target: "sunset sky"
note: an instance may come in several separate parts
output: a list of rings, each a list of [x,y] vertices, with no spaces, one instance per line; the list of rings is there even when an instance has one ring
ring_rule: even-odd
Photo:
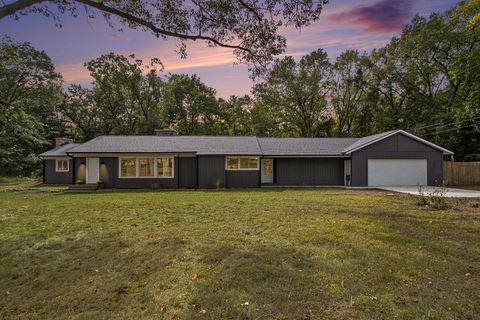
[[[121,32],[112,29],[100,18],[92,20],[82,16],[76,19],[66,15],[62,17],[63,28],[57,28],[51,20],[39,15],[31,14],[17,21],[7,18],[0,20],[0,37],[7,35],[15,41],[30,42],[35,48],[45,51],[52,59],[57,69],[63,76],[67,85],[73,83],[88,85],[91,81],[87,70],[83,67],[83,63],[104,53],[113,52],[126,55],[133,54],[142,59],[157,57],[165,64],[165,72],[192,74],[196,74],[208,85],[216,89],[218,96],[225,97],[234,94],[238,95],[249,94],[252,83],[248,76],[247,68],[242,65],[233,65],[235,58],[230,49],[220,48],[209,48],[201,42],[187,42],[188,58],[183,60],[175,53],[176,43],[175,39],[164,41],[147,32],[128,30]],[[298,57],[322,47],[332,60],[345,49],[356,49],[362,52],[383,46],[394,36],[399,35],[403,26],[408,23],[416,13],[426,17],[433,12],[443,12],[456,4],[455,0],[332,0],[326,5],[319,21],[299,31],[293,28],[282,30],[282,34],[286,36],[288,48],[286,54]]]

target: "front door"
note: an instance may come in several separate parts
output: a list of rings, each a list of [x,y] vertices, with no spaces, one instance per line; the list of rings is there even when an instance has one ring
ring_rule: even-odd
[[[273,183],[273,159],[269,158],[262,158],[261,161],[261,183]]]
[[[86,158],[86,183],[89,184],[96,184],[99,179],[99,158]]]

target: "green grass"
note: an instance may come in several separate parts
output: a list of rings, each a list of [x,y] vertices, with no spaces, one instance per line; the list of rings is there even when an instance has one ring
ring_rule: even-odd
[[[327,319],[477,319],[480,312],[480,210],[466,203],[458,203],[449,211],[434,211],[418,206],[416,198],[398,195],[388,196],[381,192],[334,189],[273,189],[268,190],[131,192],[108,192],[89,194],[69,194],[46,192],[0,192],[0,319],[39,319]]]
[[[0,192],[5,191],[32,191],[41,192],[45,191],[48,192],[56,192],[65,190],[67,187],[67,185],[41,185],[41,178],[16,177],[0,177]]]

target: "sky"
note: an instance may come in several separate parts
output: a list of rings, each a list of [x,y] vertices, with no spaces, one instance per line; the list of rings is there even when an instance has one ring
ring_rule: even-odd
[[[110,28],[102,18],[88,19],[83,14],[76,18],[66,15],[62,17],[62,28],[55,27],[52,20],[37,14],[31,14],[16,20],[5,18],[0,21],[0,38],[6,35],[16,42],[30,42],[36,49],[45,51],[51,58],[58,72],[62,73],[66,86],[73,83],[87,85],[91,84],[91,79],[83,64],[105,53],[112,52],[127,55],[133,54],[140,59],[159,58],[165,66],[164,73],[196,74],[208,85],[216,89],[218,96],[226,98],[231,95],[240,95],[249,94],[252,86],[246,66],[235,64],[235,57],[229,48],[209,48],[202,42],[187,42],[188,57],[182,60],[175,51],[177,43],[175,39],[164,40],[155,38],[151,33],[126,29],[122,33]],[[280,33],[287,38],[287,49],[285,54],[298,58],[322,47],[333,61],[343,50],[354,49],[363,52],[384,46],[393,37],[400,35],[402,29],[417,13],[423,16],[428,16],[433,12],[442,12],[454,6],[456,0],[330,0],[322,12],[320,20],[300,30],[293,28],[283,28]]]

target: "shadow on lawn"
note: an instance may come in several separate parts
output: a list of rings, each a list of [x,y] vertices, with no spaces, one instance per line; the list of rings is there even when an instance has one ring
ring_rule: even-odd
[[[281,247],[255,246],[247,249],[224,245],[196,246],[182,239],[172,236],[144,240],[140,247],[132,240],[114,240],[117,236],[111,234],[98,238],[44,242],[34,239],[20,243],[1,243],[0,253],[9,260],[0,259],[0,285],[7,293],[0,303],[0,318],[64,318],[73,317],[79,319],[118,318],[211,319],[249,319],[286,317],[300,319],[311,319],[311,309],[318,311],[321,307],[322,291],[313,281],[315,265],[308,254]],[[198,280],[191,279],[192,272],[198,271]]]
[[[153,281],[164,282],[165,272],[185,249],[186,241],[175,237],[158,238],[144,241],[141,247],[137,247],[135,241],[120,240],[115,233],[90,238],[43,241],[37,237],[18,241],[2,241],[0,248],[0,286],[4,295],[0,304],[0,318],[70,318],[91,319],[115,317],[124,318],[132,318],[146,312],[150,314],[160,313],[160,306],[153,303],[150,286]]]
[[[204,247],[201,253],[202,257],[200,261],[209,270],[206,275],[198,280],[195,286],[195,295],[192,301],[194,306],[187,314],[188,319],[205,319],[205,315],[210,319],[275,319],[279,318],[298,319],[312,319],[312,309],[316,311],[318,317],[318,310],[323,308],[325,300],[322,288],[318,287],[315,281],[315,270],[318,268],[308,254],[282,247],[264,246],[260,245],[247,248],[238,248],[226,245]]]

